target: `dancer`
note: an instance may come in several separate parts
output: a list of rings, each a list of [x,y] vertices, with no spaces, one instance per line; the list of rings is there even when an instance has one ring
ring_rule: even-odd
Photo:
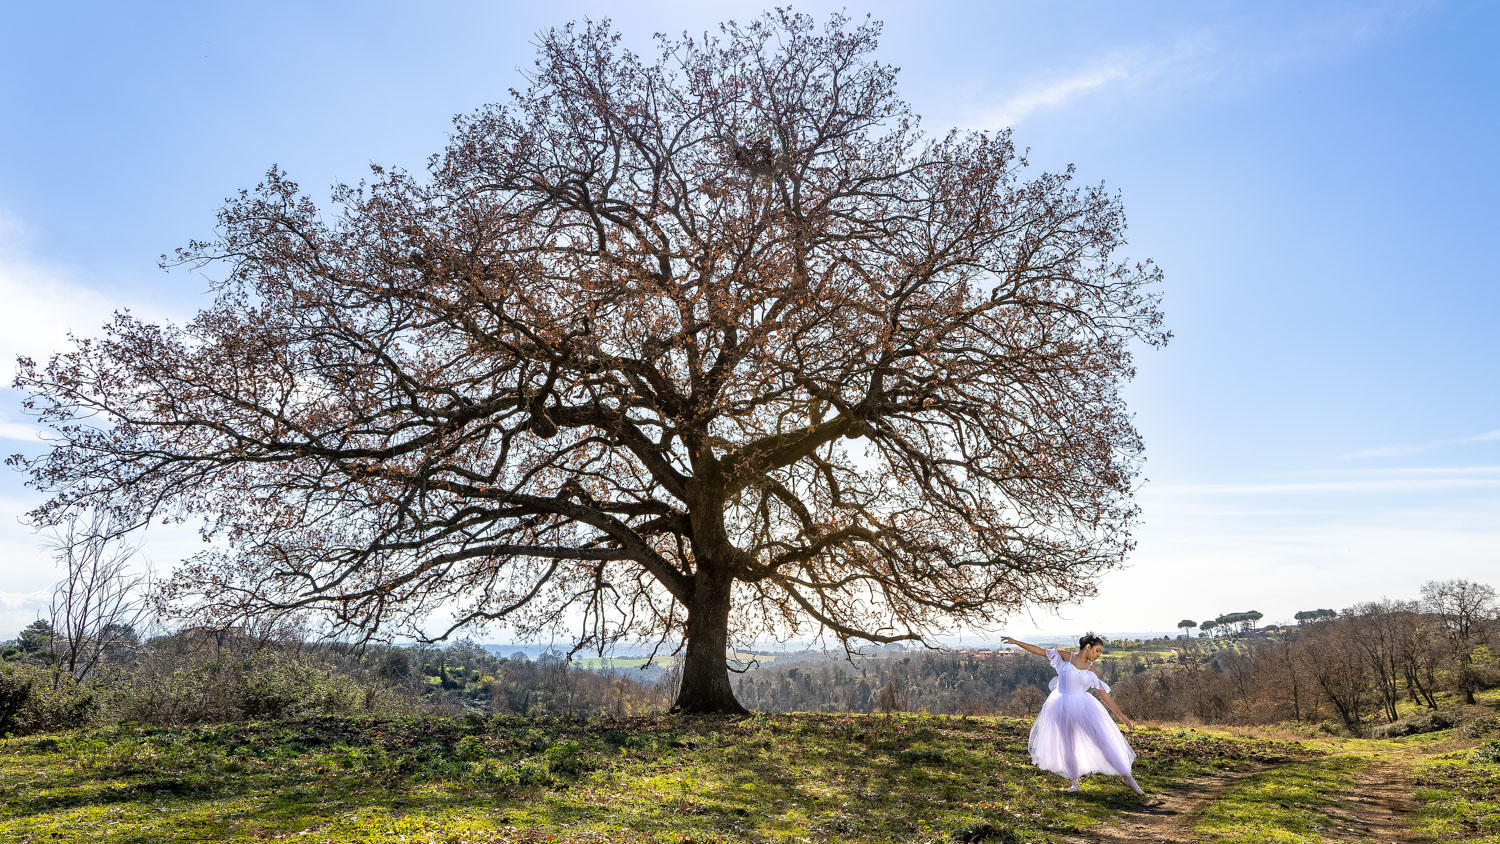
[[[1059,675],[1050,684],[1052,690],[1035,720],[1030,734],[1029,749],[1032,760],[1038,767],[1067,777],[1072,784],[1064,791],[1079,791],[1081,776],[1092,772],[1120,776],[1139,796],[1145,793],[1130,773],[1136,755],[1104,706],[1133,728],[1134,723],[1122,713],[1109,696],[1109,687],[1091,667],[1103,652],[1103,639],[1090,633],[1080,639],[1078,652],[1039,647],[1004,636],[1002,641],[1047,658]],[[1098,693],[1104,705],[1086,693],[1091,689]]]

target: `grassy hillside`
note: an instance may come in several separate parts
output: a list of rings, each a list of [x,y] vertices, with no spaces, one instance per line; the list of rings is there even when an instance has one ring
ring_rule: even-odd
[[[141,728],[7,740],[0,744],[0,840],[122,842],[213,840],[249,842],[295,834],[298,841],[479,841],[951,841],[962,835],[996,841],[1043,841],[1086,828],[1136,801],[1117,780],[1091,781],[1082,797],[1058,794],[1059,779],[1039,773],[1026,762],[1027,722],[1014,719],[795,715],[724,719],[599,721],[439,720],[408,722],[325,721],[173,730]],[[1306,755],[1292,744],[1150,729],[1134,736],[1144,760],[1137,773],[1148,788],[1161,788],[1204,769],[1283,761]]]
[[[181,729],[131,728],[0,740],[0,841],[142,842],[295,840],[301,842],[523,842],[558,841],[719,842],[1060,841],[1143,808],[1116,778],[1091,777],[1080,795],[1062,794],[1060,778],[1038,772],[1025,755],[1028,721],[1001,717],[796,715],[725,718],[588,721],[504,719],[389,721],[322,720]],[[1176,728],[1147,728],[1131,735],[1140,756],[1136,773],[1148,790],[1169,794],[1186,782],[1234,771],[1264,771],[1240,780],[1204,811],[1194,834],[1207,841],[1315,841],[1338,824],[1336,805],[1378,754],[1407,754],[1426,796],[1423,824],[1486,842],[1500,766],[1439,737],[1345,744],[1332,740],[1293,742]]]

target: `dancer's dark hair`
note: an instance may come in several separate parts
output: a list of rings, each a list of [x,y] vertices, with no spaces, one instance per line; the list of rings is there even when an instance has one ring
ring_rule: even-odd
[[[1105,640],[1091,632],[1089,632],[1079,639],[1079,648],[1082,649],[1092,645],[1098,645],[1102,646]]]

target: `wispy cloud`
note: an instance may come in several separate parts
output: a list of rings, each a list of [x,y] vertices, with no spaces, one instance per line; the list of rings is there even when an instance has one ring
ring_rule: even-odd
[[[46,617],[50,612],[51,590],[38,590],[29,592],[12,592],[0,591],[0,640],[13,638],[24,628],[38,618]]]
[[[1150,97],[1169,100],[1200,91],[1217,95],[1254,85],[1297,66],[1336,59],[1353,52],[1408,25],[1433,4],[1424,0],[1357,3],[1343,8],[1308,7],[1317,11],[1298,17],[1277,17],[1275,25],[1266,25],[1268,18],[1258,14],[1237,22],[1184,29],[1158,40],[1119,50],[1104,59],[1092,58],[1021,83],[996,99],[958,109],[955,122],[963,128],[991,130],[1019,124],[1031,116],[1049,110],[1059,110],[1107,92],[1113,96]]]
[[[40,427],[29,423],[16,421],[0,416],[0,439],[31,442],[37,440],[40,435]]]
[[[1264,482],[1153,485],[1146,488],[1143,497],[1251,496],[1296,494],[1445,492],[1471,489],[1500,488],[1500,466],[1469,466],[1465,467],[1423,467],[1369,471],[1358,470],[1322,473],[1312,477],[1301,476]]]
[[[1128,79],[1131,70],[1122,63],[1087,69],[1059,79],[1044,81],[1037,87],[1020,92],[976,118],[974,122],[985,127],[1014,126],[1039,109],[1063,105],[1117,81]]]
[[[1286,473],[1279,477],[1212,484],[1150,484],[1139,495],[1144,520],[1137,533],[1138,547],[1126,568],[1105,577],[1098,597],[1086,603],[1076,612],[1101,628],[1148,628],[1154,616],[1164,630],[1178,618],[1254,608],[1266,613],[1268,621],[1289,621],[1296,611],[1318,607],[1341,608],[1382,597],[1414,598],[1426,580],[1459,577],[1495,583],[1495,563],[1500,557],[1500,464],[1452,467],[1363,467]]]
[[[1500,442],[1500,428],[1475,435],[1427,441],[1422,443],[1395,445],[1386,445],[1363,449],[1347,454],[1339,456],[1338,460],[1355,460],[1413,455],[1453,446],[1495,442]]]

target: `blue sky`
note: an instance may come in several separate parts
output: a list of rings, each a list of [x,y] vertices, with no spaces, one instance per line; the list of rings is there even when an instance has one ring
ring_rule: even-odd
[[[1012,127],[1038,169],[1076,163],[1081,178],[1121,190],[1131,222],[1130,254],[1161,263],[1171,345],[1139,355],[1139,375],[1127,394],[1149,449],[1139,547],[1128,568],[1106,575],[1096,597],[1062,614],[1016,618],[1014,631],[1167,630],[1179,619],[1257,608],[1275,622],[1303,609],[1414,595],[1425,579],[1456,577],[1500,582],[1500,343],[1496,245],[1500,68],[1488,57],[1500,5],[1475,3],[1001,3],[797,4],[819,18],[838,7],[886,21],[880,59],[901,67],[901,90],[930,129]],[[67,329],[91,334],[115,307],[158,318],[184,318],[203,303],[204,279],[156,270],[156,256],[210,231],[218,203],[277,163],[317,196],[333,182],[359,180],[371,162],[417,169],[443,145],[453,115],[503,98],[531,62],[534,33],[572,19],[612,17],[631,45],[645,49],[652,31],[695,31],[760,12],[760,4],[428,3],[90,4],[60,2],[9,9],[0,49],[0,358],[59,349]],[[0,639],[32,619],[56,573],[37,540],[14,520],[36,500],[12,473],[0,476]],[[0,389],[0,445],[10,452],[37,447],[14,392]],[[149,536],[144,554],[163,569],[193,544],[177,535]]]

